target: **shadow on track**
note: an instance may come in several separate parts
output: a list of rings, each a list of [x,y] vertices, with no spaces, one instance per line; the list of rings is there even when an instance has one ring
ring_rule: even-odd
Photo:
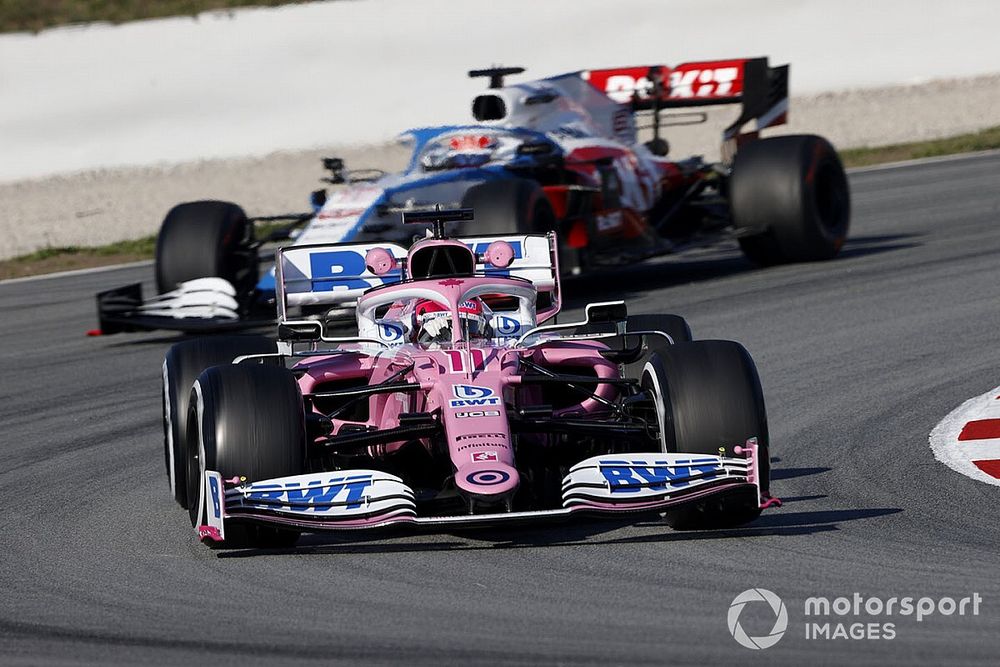
[[[827,472],[832,468],[824,467],[801,467],[799,468],[779,468],[770,470],[770,477],[771,481],[789,479],[819,474]]]
[[[650,521],[641,523],[606,520],[574,525],[544,526],[506,530],[478,529],[456,534],[445,534],[458,539],[444,541],[427,539],[402,543],[372,543],[386,538],[385,534],[374,536],[367,542],[348,541],[319,534],[304,536],[300,546],[286,549],[248,549],[218,552],[217,558],[247,558],[282,555],[345,555],[505,549],[525,549],[563,547],[599,546],[616,544],[680,542],[777,536],[798,536],[838,530],[841,523],[887,516],[903,512],[900,508],[868,509],[773,513],[762,516],[750,525],[740,528],[697,531],[673,531],[659,521]],[[625,528],[645,531],[641,534],[615,537],[607,534]]]
[[[673,256],[645,262],[624,269],[604,269],[566,280],[563,293],[571,296],[565,299],[564,308],[582,307],[589,302],[605,299],[618,299],[638,293],[687,284],[704,282],[741,274],[754,274],[759,272],[778,271],[783,267],[759,268],[746,259],[739,250],[728,245],[713,246],[706,248],[683,251]],[[837,258],[830,262],[835,265],[844,260],[917,247],[919,234],[862,235],[849,238]]]

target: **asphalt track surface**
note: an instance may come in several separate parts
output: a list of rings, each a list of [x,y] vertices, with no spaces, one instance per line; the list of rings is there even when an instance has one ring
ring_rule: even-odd
[[[616,276],[584,279],[568,286],[573,315],[589,300],[626,297],[632,312],[676,312],[688,317],[698,338],[733,338],[746,344],[759,365],[770,415],[774,490],[786,503],[743,530],[677,533],[652,520],[633,525],[603,522],[471,533],[402,535],[367,540],[310,535],[296,551],[212,552],[195,541],[185,513],[172,504],[162,460],[159,371],[162,357],[176,336],[158,334],[89,338],[95,291],[151,276],[148,266],[0,286],[0,536],[0,664],[85,663],[109,664],[438,663],[686,664],[694,662],[995,664],[1000,642],[998,489],[961,476],[933,459],[926,437],[936,422],[965,399],[997,386],[1000,331],[1000,154],[852,174],[855,226],[840,260],[754,271],[733,249],[702,251],[630,268]],[[895,622],[895,639],[804,639],[804,600],[811,596],[852,596],[983,597],[978,616],[833,617],[824,622]],[[788,609],[789,631],[775,647],[759,652],[739,647],[726,629],[727,608],[738,593],[755,586],[781,595]],[[750,635],[766,634],[774,620],[760,604],[748,607],[740,620]]]

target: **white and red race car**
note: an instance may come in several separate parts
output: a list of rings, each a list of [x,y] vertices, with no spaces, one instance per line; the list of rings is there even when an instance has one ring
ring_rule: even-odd
[[[159,232],[156,261],[157,297],[144,301],[137,284],[98,295],[101,329],[104,333],[149,328],[196,330],[227,329],[274,318],[274,272],[258,277],[259,251],[266,242],[292,238],[296,244],[384,241],[409,244],[414,234],[402,224],[402,211],[433,204],[474,208],[477,217],[459,235],[558,232],[563,270],[574,273],[599,267],[618,266],[725,236],[735,238],[748,258],[760,265],[827,259],[837,255],[849,231],[850,205],[847,180],[836,150],[823,138],[807,134],[759,138],[759,131],[786,122],[788,66],[772,67],[762,58],[579,71],[507,86],[504,78],[524,71],[520,67],[470,71],[470,77],[489,77],[489,88],[471,100],[472,124],[413,129],[401,135],[413,148],[408,168],[392,175],[377,170],[345,171],[342,160],[327,158],[328,182],[343,185],[332,192],[314,191],[312,212],[287,217],[289,224],[263,239],[255,238],[253,222],[236,203],[209,201],[182,203],[169,212]],[[723,133],[723,160],[718,163],[672,156],[661,129],[705,120],[705,114],[685,108],[739,103],[740,115]],[[331,280],[358,267],[330,266]],[[641,129],[651,129],[651,140],[640,141]]]

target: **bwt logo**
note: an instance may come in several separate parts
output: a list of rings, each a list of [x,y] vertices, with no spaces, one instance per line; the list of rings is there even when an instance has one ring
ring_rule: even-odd
[[[783,601],[774,593],[766,589],[754,588],[741,592],[731,603],[727,617],[728,627],[731,634],[738,643],[746,648],[757,650],[771,648],[783,637],[788,625],[788,613]],[[748,605],[762,613],[773,615],[775,620],[771,629],[767,635],[753,637],[749,636],[743,628],[740,621],[745,609]],[[753,604],[763,602],[768,606]]]
[[[454,385],[453,388],[454,397],[462,399],[474,399],[483,398],[488,396],[492,396],[494,392],[489,388],[470,385]]]
[[[489,406],[495,406],[500,404],[500,398],[495,396],[493,390],[489,388],[470,385],[460,385],[453,385],[453,392],[456,398],[449,401],[449,405],[453,408]]]
[[[370,276],[365,265],[365,254],[359,250],[342,250],[316,252],[309,254],[310,274],[312,282],[311,291],[318,292],[345,290],[366,290],[376,285],[398,282],[402,276],[398,269],[379,277],[361,278],[366,275]]]
[[[253,485],[245,496],[247,501],[267,505],[286,505],[301,511],[315,510],[320,511],[331,509],[331,505],[342,493],[347,492],[342,505],[347,509],[356,509],[361,507],[364,501],[364,492],[374,483],[371,475],[352,476],[331,479],[327,482],[310,482],[306,488],[300,488],[295,482],[285,486],[279,485]]]
[[[518,333],[521,328],[520,322],[517,320],[508,316],[496,315],[493,319],[492,326],[499,336],[512,336]]]
[[[723,470],[717,459],[696,459],[689,461],[677,461],[669,468],[665,461],[650,465],[646,462],[612,461],[601,461],[600,471],[607,482],[611,493],[641,492],[647,489],[662,491],[669,487],[674,488],[689,485],[692,477],[708,480],[713,478]]]

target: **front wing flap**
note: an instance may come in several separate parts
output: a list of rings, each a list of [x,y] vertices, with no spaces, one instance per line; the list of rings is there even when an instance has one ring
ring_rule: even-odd
[[[770,505],[760,494],[756,457],[756,440],[749,440],[746,446],[736,450],[745,457],[658,453],[597,456],[573,465],[562,484],[563,505],[561,509],[448,516],[419,516],[413,492],[400,478],[383,472],[363,469],[315,473],[249,483],[238,478],[225,480],[216,471],[205,471],[205,505],[201,514],[206,521],[196,529],[200,538],[223,542],[226,522],[234,520],[281,525],[309,531],[331,531],[382,528],[399,524],[428,528],[469,527],[567,518],[577,514],[615,514],[663,511],[732,491],[755,491],[763,509]]]
[[[124,332],[155,330],[170,330],[197,333],[207,333],[238,330],[274,323],[274,319],[248,319],[243,316],[233,286],[222,278],[201,278],[180,284],[176,290],[145,299],[143,295],[141,283],[136,283],[101,292],[97,296],[99,329],[90,333],[103,335]]]

